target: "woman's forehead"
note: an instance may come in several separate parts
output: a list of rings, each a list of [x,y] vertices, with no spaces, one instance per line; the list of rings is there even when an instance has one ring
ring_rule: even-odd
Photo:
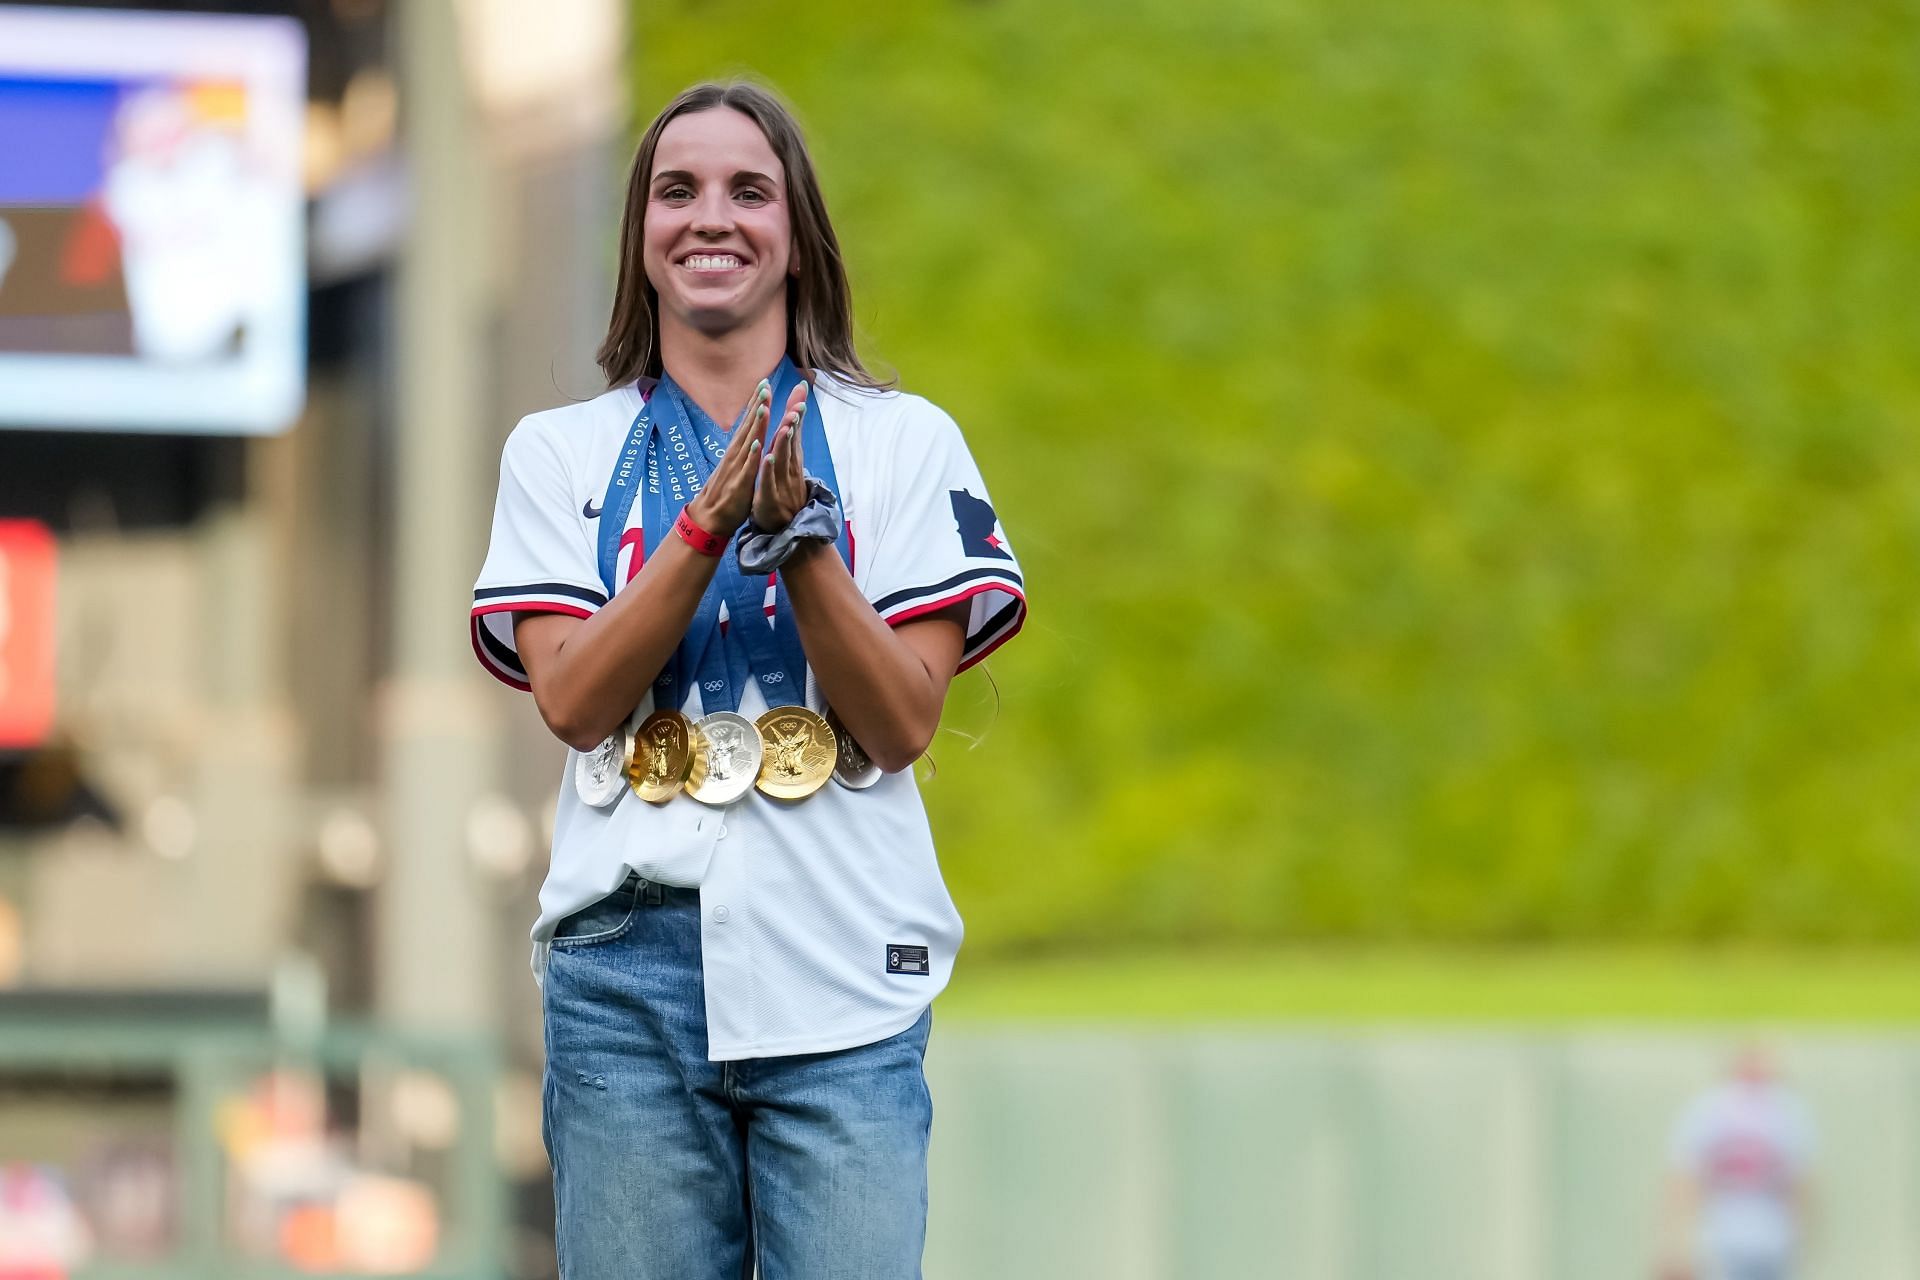
[[[783,178],[783,166],[757,123],[749,115],[723,107],[677,116],[661,131],[654,157],[653,172],[682,171],[698,176],[729,177],[741,171],[761,172],[777,179]]]

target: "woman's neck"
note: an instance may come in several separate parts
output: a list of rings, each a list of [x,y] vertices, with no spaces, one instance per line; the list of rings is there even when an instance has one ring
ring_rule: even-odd
[[[662,365],[682,391],[724,430],[732,430],[760,381],[778,365],[786,350],[787,334],[785,313],[775,312],[771,317],[776,323],[711,335],[664,317],[661,329]]]

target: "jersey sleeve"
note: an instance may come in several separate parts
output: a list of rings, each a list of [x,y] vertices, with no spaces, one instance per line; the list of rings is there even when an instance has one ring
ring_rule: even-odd
[[[503,452],[499,485],[487,555],[475,585],[470,625],[474,650],[482,665],[499,680],[521,690],[530,689],[513,637],[514,613],[557,613],[586,618],[607,602],[596,566],[594,541],[556,443],[526,418],[511,434]]]
[[[878,526],[869,533],[857,531],[856,556],[866,560],[861,586],[882,619],[894,626],[963,602],[970,603],[960,671],[979,662],[1020,630],[1027,610],[1022,574],[979,471],[956,424],[945,413],[922,401],[904,422],[894,449]]]

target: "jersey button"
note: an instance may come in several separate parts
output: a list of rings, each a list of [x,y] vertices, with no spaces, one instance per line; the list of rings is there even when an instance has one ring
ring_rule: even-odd
[[[728,835],[728,829],[726,825],[722,824],[718,829],[717,836],[718,839],[725,839]]]
[[[730,917],[730,910],[725,904],[721,904],[714,907],[711,914],[715,923],[726,923]]]

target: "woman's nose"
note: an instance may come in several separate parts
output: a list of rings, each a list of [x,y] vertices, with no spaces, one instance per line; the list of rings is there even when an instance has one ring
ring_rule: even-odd
[[[707,232],[722,233],[732,229],[731,204],[724,192],[715,191],[701,195],[695,204],[692,228],[695,232]]]

